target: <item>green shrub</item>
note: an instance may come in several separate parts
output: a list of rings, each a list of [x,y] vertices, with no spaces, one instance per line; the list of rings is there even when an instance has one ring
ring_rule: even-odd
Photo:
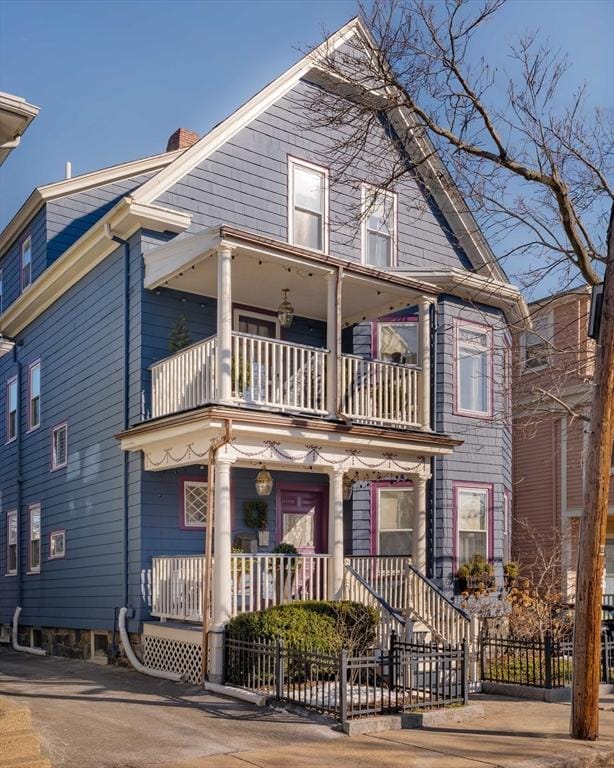
[[[279,638],[289,646],[302,647],[309,649],[332,653],[336,653],[343,649],[359,654],[374,643],[375,637],[375,628],[378,621],[378,614],[373,608],[354,602],[296,601],[285,605],[275,606],[259,612],[242,614],[232,619],[228,626],[228,631],[233,637],[246,638]]]

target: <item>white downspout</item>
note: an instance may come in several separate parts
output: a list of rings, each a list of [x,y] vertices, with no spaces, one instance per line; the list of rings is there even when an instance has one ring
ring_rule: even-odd
[[[118,619],[119,631],[122,644],[127,657],[132,666],[139,672],[150,676],[175,682],[182,682],[182,677],[178,673],[168,672],[157,670],[144,666],[137,658],[131,646],[125,623],[127,608],[123,606],[120,610]]]
[[[18,643],[18,633],[19,617],[22,609],[19,605],[15,610],[13,618],[12,633],[12,646],[15,651],[23,652],[39,656],[46,656],[48,652],[41,648],[23,646]]]

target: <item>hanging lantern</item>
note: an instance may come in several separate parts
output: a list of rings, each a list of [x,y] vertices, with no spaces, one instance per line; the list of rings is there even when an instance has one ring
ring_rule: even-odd
[[[271,493],[273,485],[273,478],[266,468],[263,465],[256,478],[255,485],[257,496],[267,496]]]
[[[353,491],[353,486],[354,480],[347,474],[345,474],[343,480],[343,500],[347,501],[351,500]]]
[[[278,309],[278,319],[281,327],[287,328],[291,326],[294,318],[294,309],[287,296],[289,289],[282,289],[284,296],[282,301]]]

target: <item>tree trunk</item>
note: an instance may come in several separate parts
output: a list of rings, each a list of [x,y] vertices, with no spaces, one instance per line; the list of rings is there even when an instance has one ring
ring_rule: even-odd
[[[581,522],[577,564],[573,659],[573,684],[570,732],[572,737],[579,739],[596,740],[599,734],[599,695],[602,582],[604,564],[611,460],[614,435],[614,209],[613,205],[608,232],[608,253],[604,286],[600,334],[596,354],[594,381],[594,396],[591,415],[590,432],[586,461],[584,511]]]

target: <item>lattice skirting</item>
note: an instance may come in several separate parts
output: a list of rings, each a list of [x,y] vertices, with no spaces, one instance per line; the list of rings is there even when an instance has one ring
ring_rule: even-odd
[[[179,673],[186,680],[194,684],[199,684],[201,679],[201,668],[202,650],[200,644],[184,642],[179,640],[144,634],[143,639],[143,663],[147,666],[157,670]]]

